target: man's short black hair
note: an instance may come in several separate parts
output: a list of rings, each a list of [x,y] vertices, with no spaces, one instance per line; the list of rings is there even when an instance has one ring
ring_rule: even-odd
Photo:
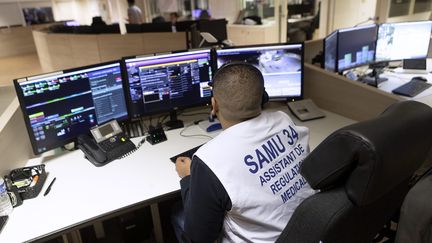
[[[261,113],[261,105],[264,89],[264,79],[262,74],[258,68],[250,64],[241,62],[234,62],[222,66],[216,73],[213,79],[213,94],[219,106],[219,110],[224,118],[233,121],[242,121],[256,116]]]

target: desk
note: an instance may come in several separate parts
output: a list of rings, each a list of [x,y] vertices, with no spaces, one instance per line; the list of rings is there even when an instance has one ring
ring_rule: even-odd
[[[175,193],[180,189],[179,180],[173,164],[168,158],[207,141],[209,138],[198,137],[188,138],[180,136],[180,129],[167,132],[168,141],[153,146],[148,143],[144,144],[138,151],[124,159],[114,161],[102,167],[96,167],[84,159],[81,151],[68,152],[57,156],[39,158],[28,162],[31,164],[43,162],[49,175],[47,181],[42,189],[43,193],[52,179],[56,177],[57,179],[50,193],[45,197],[41,194],[36,198],[24,201],[23,205],[14,209],[0,236],[0,242],[10,243],[34,241],[61,234],[90,224],[95,221],[142,206],[155,205],[157,210],[157,202]],[[300,122],[293,117],[297,124],[309,127],[310,131],[310,145],[313,149],[326,137],[331,133],[341,127],[352,123],[355,121],[324,110],[326,118],[304,122]],[[187,128],[183,134],[206,134],[196,125]],[[269,109],[274,110],[282,110],[288,113],[288,108],[278,103],[272,103]],[[136,143],[141,139],[132,139]]]
[[[428,58],[427,63],[427,73],[422,74],[416,73],[402,73],[400,68],[397,69],[391,72],[386,70],[381,76],[382,77],[388,78],[388,81],[380,83],[378,87],[379,89],[387,92],[392,93],[392,90],[409,81],[416,76],[421,76],[427,78],[428,83],[432,83],[432,74],[429,72],[432,71],[432,60]],[[432,88],[429,88],[412,98],[407,97],[403,96],[399,96],[405,99],[412,99],[426,104],[432,107]]]

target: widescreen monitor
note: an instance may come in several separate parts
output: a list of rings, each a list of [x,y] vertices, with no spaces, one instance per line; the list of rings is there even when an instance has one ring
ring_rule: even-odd
[[[379,25],[376,53],[376,61],[378,62],[408,59],[423,59],[427,57],[431,33],[432,21],[420,21],[416,22],[388,23]]]
[[[131,118],[138,118],[144,115],[149,115],[176,110],[176,109],[202,105],[209,103],[211,98],[211,88],[209,85],[212,75],[210,49],[175,53],[143,57],[131,57],[123,59],[127,75],[129,109]]]
[[[221,49],[216,51],[217,57],[217,68],[221,67],[223,64],[234,61],[239,62],[247,62],[257,67],[263,73],[265,84],[265,88],[271,100],[298,100],[303,98],[303,49],[304,51],[303,44],[274,44],[270,45],[250,46]]]
[[[337,68],[336,63],[337,65],[336,59],[337,61],[337,49],[338,31],[334,31],[334,32],[327,36],[324,40],[324,69],[329,71],[336,72]]]
[[[340,29],[338,32],[338,55],[337,71],[339,72],[356,67],[363,65],[369,64],[374,62],[375,52],[375,48],[377,36],[377,25],[373,24],[373,25],[360,26],[352,28],[344,29]]]
[[[34,153],[38,154],[64,145],[76,139],[78,135],[88,133],[90,128],[114,119],[123,120],[128,118],[125,96],[122,81],[120,62],[118,61],[73,69],[42,75],[23,78],[14,80],[15,87],[28,131]]]

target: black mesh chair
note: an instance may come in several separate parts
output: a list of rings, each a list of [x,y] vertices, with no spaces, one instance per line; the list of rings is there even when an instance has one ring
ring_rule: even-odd
[[[426,158],[432,144],[432,108],[424,104],[414,101],[404,101],[390,106],[381,115],[374,119],[354,124],[338,130],[325,139],[304,161],[301,168],[301,173],[312,187],[320,192],[303,201],[295,211],[279,238],[276,242],[327,243],[342,243],[371,242],[384,225],[398,212],[409,189],[409,181],[414,172]]]

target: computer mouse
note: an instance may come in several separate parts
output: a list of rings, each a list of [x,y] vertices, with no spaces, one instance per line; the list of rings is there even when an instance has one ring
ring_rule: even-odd
[[[220,123],[215,123],[210,125],[206,128],[207,133],[208,132],[212,132],[217,130],[222,129],[222,127]]]
[[[412,80],[416,79],[417,80],[424,81],[422,82],[427,82],[428,81],[425,77],[419,76],[415,76],[417,77],[413,77]]]

